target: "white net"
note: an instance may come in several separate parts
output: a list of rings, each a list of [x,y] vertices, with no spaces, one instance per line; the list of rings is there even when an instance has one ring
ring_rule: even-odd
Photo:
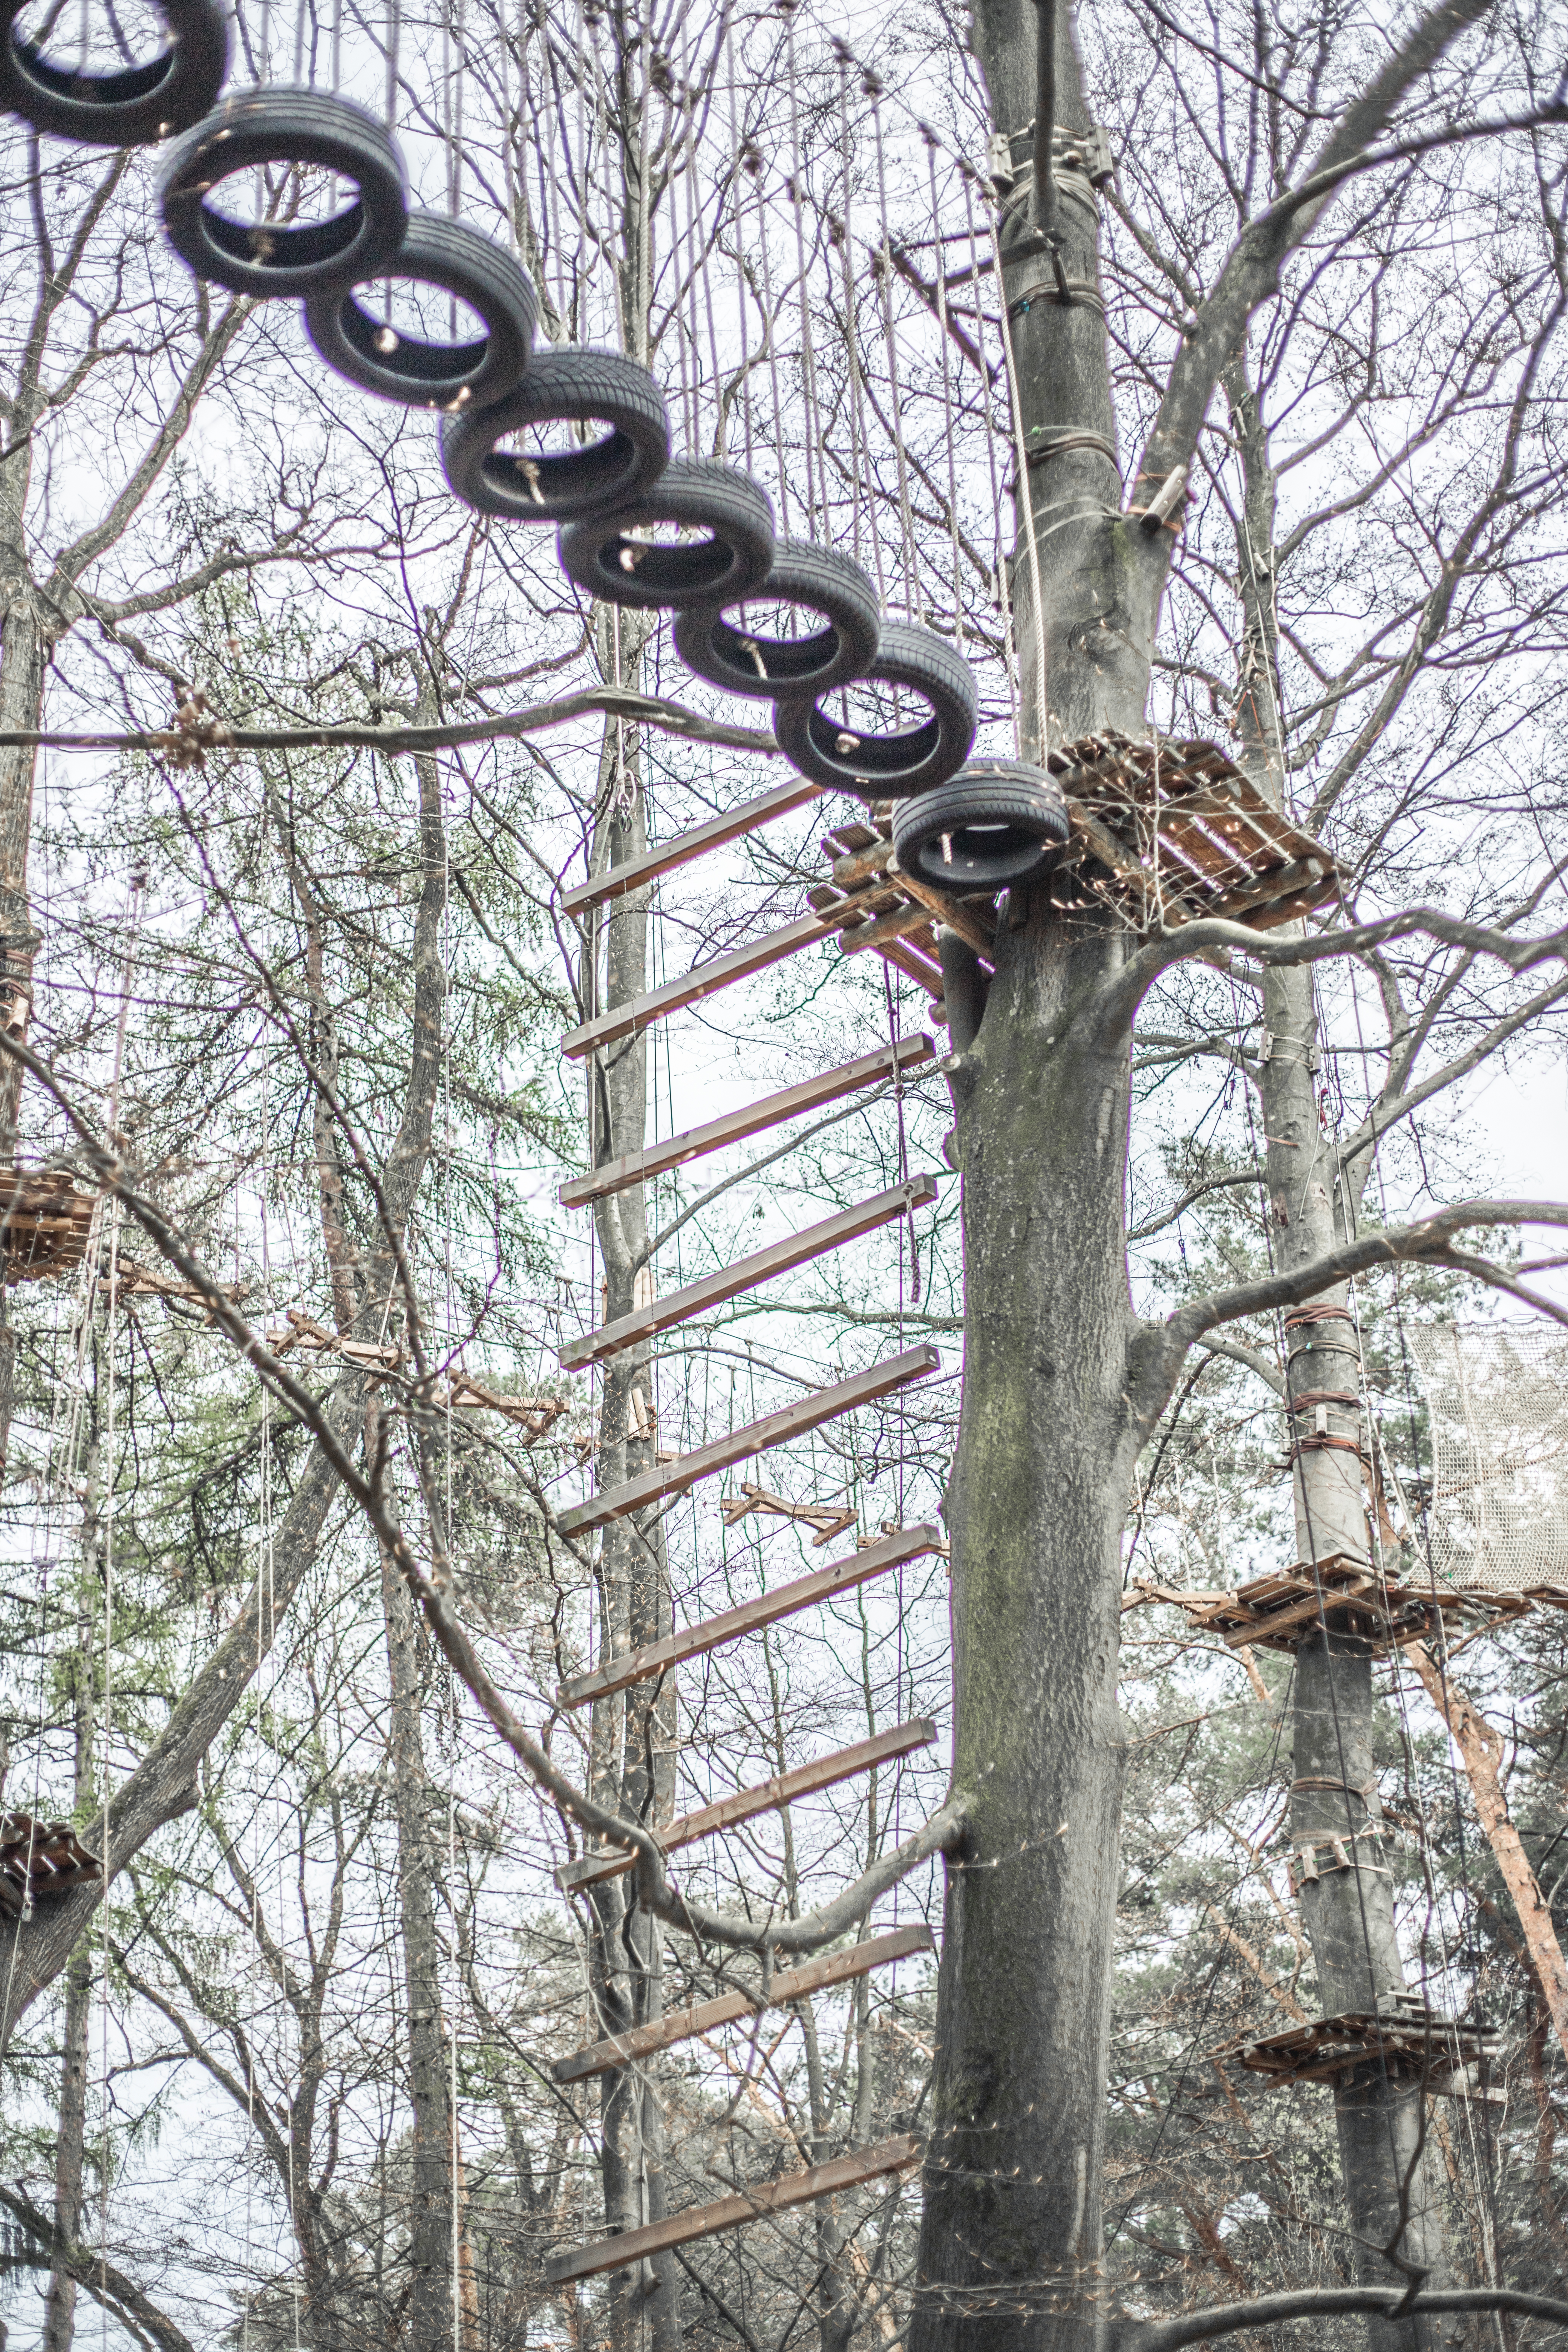
[[[1430,1526],[1433,1572],[1438,1580],[1464,1588],[1499,1592],[1528,1591],[1545,1585],[1568,1586],[1568,1330],[1543,1324],[1440,1326],[1410,1330],[1407,1340],[1429,1408],[1433,1464]]]

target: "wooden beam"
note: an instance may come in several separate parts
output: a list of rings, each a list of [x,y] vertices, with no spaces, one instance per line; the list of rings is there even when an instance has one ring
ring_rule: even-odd
[[[996,928],[994,916],[985,919],[975,908],[955,898],[909,872],[897,863],[890,869],[908,896],[925,906],[940,923],[954,931],[990,963],[994,965],[996,954]]]
[[[938,1195],[935,1177],[925,1172],[773,1244],[567,1343],[558,1352],[563,1367],[573,1370],[602,1360],[765,1283],[930,1202]]]
[[[702,965],[572,1030],[563,1037],[561,1051],[569,1058],[581,1058],[597,1048],[634,1034],[663,1016],[686,1007],[798,951],[827,935],[815,913],[770,932],[742,948]]]
[[[712,849],[724,845],[820,796],[825,787],[798,775],[784,786],[653,846],[646,854],[616,866],[563,894],[561,903],[564,912],[573,915],[590,906],[625,895]]]
[[[891,1931],[795,1969],[774,1972],[765,1999],[742,1990],[666,2015],[623,2036],[606,2039],[554,2062],[552,2071],[558,2083],[580,2080],[637,2061],[679,2042],[761,2012],[768,2007],[785,2007],[816,1991],[861,1979],[877,1968],[935,1948],[930,1929],[921,1925]]]
[[[557,1702],[569,1709],[659,1675],[688,1658],[698,1655],[942,1548],[942,1540],[934,1526],[926,1522],[877,1541],[771,1591],[617,1657],[587,1675],[569,1679],[558,1688]]]
[[[917,1034],[780,1091],[691,1129],[608,1162],[585,1176],[562,1184],[558,1197],[563,1206],[576,1207],[651,1178],[899,1073],[906,1072],[934,1058],[935,1047],[930,1036]]]
[[[840,926],[839,942],[842,952],[850,953],[880,947],[885,943],[901,939],[904,935],[926,929],[932,920],[930,911],[921,904],[903,900],[880,916]]]
[[[543,2265],[546,2281],[552,2284],[632,2267],[655,2253],[704,2238],[913,2167],[921,2159],[921,2142],[901,2135],[803,2171],[752,2186],[739,2193],[594,2243],[578,2251],[549,2256]]]
[[[558,1513],[555,1523],[563,1536],[582,1533],[688,1489],[700,1479],[782,1444],[864,1403],[874,1402],[940,1368],[941,1357],[935,1346],[926,1343],[873,1365],[868,1370],[803,1399],[684,1455],[679,1456]]]
[[[878,1765],[934,1743],[937,1727],[931,1719],[916,1717],[844,1749],[823,1756],[762,1783],[737,1791],[675,1822],[658,1832],[662,1849],[668,1853],[763,1812],[781,1810],[798,1797],[815,1793]],[[555,1873],[557,1885],[565,1893],[630,1872],[637,1858],[631,1850],[611,1849],[561,1866]]]

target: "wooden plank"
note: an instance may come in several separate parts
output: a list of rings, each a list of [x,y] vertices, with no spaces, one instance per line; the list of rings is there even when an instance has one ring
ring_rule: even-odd
[[[826,936],[823,925],[814,913],[770,932],[745,946],[702,965],[572,1030],[563,1037],[561,1051],[569,1058],[580,1058],[597,1048],[634,1034],[658,1020],[783,960]]]
[[[563,1367],[573,1370],[603,1360],[867,1234],[937,1198],[937,1179],[926,1171],[768,1246],[568,1342],[557,1351]]]
[[[820,1391],[668,1463],[665,1463],[558,1513],[556,1523],[562,1535],[578,1534],[685,1491],[703,1477],[780,1444],[862,1404],[874,1402],[940,1368],[938,1349],[926,1343],[879,1362],[863,1372]]]
[[[901,887],[912,898],[924,905],[936,918],[939,924],[952,929],[989,962],[994,964],[996,952],[994,916],[983,916],[977,908],[958,900],[899,866],[894,869]]]
[[[926,988],[931,1001],[931,1018],[945,1023],[944,975],[940,964],[927,958],[905,940],[884,944],[878,951],[887,962]]]
[[[797,775],[790,782],[654,846],[645,853],[563,894],[561,903],[563,911],[572,915],[588,907],[632,892],[659,876],[737,838],[820,796],[826,787]]]
[[[921,2142],[901,2135],[805,2170],[750,2187],[742,2192],[594,2243],[578,2251],[547,2257],[543,2266],[546,2281],[553,2284],[630,2267],[658,2252],[731,2229],[913,2167],[921,2158]]]
[[[562,1184],[558,1197],[563,1206],[576,1207],[651,1178],[892,1076],[933,1060],[936,1047],[929,1035],[917,1034],[786,1088],[693,1129],[605,1164],[588,1175]]]
[[[650,1678],[680,1663],[921,1557],[942,1549],[942,1539],[934,1525],[923,1523],[879,1540],[767,1593],[617,1657],[587,1675],[570,1679],[558,1688],[557,1702],[568,1709]]]
[[[929,910],[922,905],[905,900],[896,904],[890,910],[873,919],[840,926],[839,943],[842,951],[848,953],[881,947],[884,943],[927,929],[931,920]]]
[[[848,1748],[826,1755],[754,1786],[735,1792],[673,1822],[658,1833],[661,1846],[668,1853],[763,1812],[781,1810],[798,1797],[814,1793],[935,1741],[937,1726],[930,1718],[916,1718],[863,1740]],[[563,1892],[596,1884],[632,1870],[636,1858],[632,1852],[616,1849],[589,1855],[557,1869],[555,1881]]]
[[[796,1969],[773,1972],[766,2000],[747,1991],[735,1991],[669,2014],[621,2036],[605,2039],[553,2063],[552,2071],[558,2083],[579,2080],[632,2063],[681,2042],[763,2012],[765,2008],[785,2007],[815,1992],[863,1978],[879,1967],[934,1948],[934,1939],[926,1926],[900,1928]]]

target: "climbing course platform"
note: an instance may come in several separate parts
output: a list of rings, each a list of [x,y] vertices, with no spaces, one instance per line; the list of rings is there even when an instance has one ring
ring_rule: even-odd
[[[1334,900],[1342,889],[1342,872],[1328,849],[1272,808],[1243,772],[1215,745],[1202,741],[1138,743],[1109,730],[1047,752],[1045,763],[1066,797],[1074,839],[1055,887],[1058,899],[1115,904],[1140,923],[1173,927],[1204,918],[1226,919],[1259,931],[1296,919]]]
[[[102,1862],[82,1844],[74,1827],[64,1822],[40,1822],[25,1812],[0,1813],[0,1913],[13,1919],[26,1915],[37,1898],[66,1893],[79,1885],[100,1882],[103,1875]]]
[[[0,1168],[0,1243],[5,1250],[5,1279],[10,1282],[52,1276],[72,1270],[81,1263],[87,1249],[96,1197],[78,1190],[68,1171]]]
[[[1404,2074],[1421,2080],[1433,2093],[1502,2103],[1505,2094],[1486,2085],[1486,2072],[1505,2054],[1506,2037],[1495,2028],[1467,2024],[1429,2011],[1416,1995],[1389,1994],[1380,2001],[1377,2012],[1354,2012],[1303,2022],[1245,2045],[1237,2054],[1244,2067],[1277,2084],[1312,2081],[1337,2083],[1366,2062],[1377,2061]]]
[[[1165,1602],[1180,1608],[1198,1629],[1216,1635],[1231,1649],[1257,1646],[1292,1654],[1324,1624],[1360,1637],[1373,1655],[1384,1654],[1404,1644],[1436,1635],[1446,1620],[1475,1620],[1486,1623],[1520,1615],[1537,1605],[1568,1608],[1568,1589],[1550,1584],[1503,1593],[1389,1575],[1365,1558],[1334,1553],[1316,1565],[1300,1563],[1227,1591],[1176,1588],[1142,1582],[1134,1588],[1142,1601]]]

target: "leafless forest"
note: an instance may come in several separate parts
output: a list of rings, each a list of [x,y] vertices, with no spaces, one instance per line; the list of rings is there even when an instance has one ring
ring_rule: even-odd
[[[164,236],[158,148],[78,145],[0,116],[0,2324],[19,2347],[450,2352],[1165,2352],[1224,2324],[1250,2345],[1553,2352],[1568,2336],[1568,1183],[1511,1181],[1563,1119],[1567,966],[1568,16],[1551,0],[1479,5],[909,0],[900,8],[510,0],[242,0],[228,79],[346,92],[395,128],[416,199],[512,253],[536,293],[535,347],[620,351],[658,379],[678,454],[742,467],[768,494],[779,535],[852,554],[889,620],[934,631],[973,671],[980,756],[1041,762],[1085,741],[1199,755],[1321,850],[1311,899],[1269,928],[1198,908],[1103,799],[1058,873],[987,907],[972,999],[902,931],[858,943],[833,919],[858,800],[824,792],[613,898],[605,874],[791,782],[772,711],[690,673],[663,614],[591,598],[539,524],[476,511],[447,481],[439,416],[363,393],[323,363],[295,302],[198,282]],[[592,1499],[926,1345],[940,1365],[655,1504],[595,1525]],[[571,1691],[626,1654],[921,1528],[888,1570],[617,1689]],[[587,1336],[901,1185],[901,1208],[600,1360]],[[87,0],[18,16],[26,32],[115,63],[156,46],[161,16]],[[685,1160],[668,1139],[879,1053],[871,1079]],[[737,2195],[748,2221],[579,2278],[579,2250]],[[1268,2038],[1363,2010],[1409,2029],[1330,2063],[1255,2063]],[[621,1008],[797,924],[805,941],[617,1034]],[[910,2158],[774,2212],[770,2185],[899,2140]],[[269,222],[321,205],[324,173],[278,169],[256,191]],[[49,1889],[28,1862],[43,1826],[109,1868]],[[1254,1637],[1237,1592],[1293,1573],[1291,1630]],[[389,294],[402,331],[456,334],[456,306]],[[902,1939],[884,1966],[809,1975],[873,1937]],[[593,1171],[643,1153],[647,1177],[591,1196]]]

